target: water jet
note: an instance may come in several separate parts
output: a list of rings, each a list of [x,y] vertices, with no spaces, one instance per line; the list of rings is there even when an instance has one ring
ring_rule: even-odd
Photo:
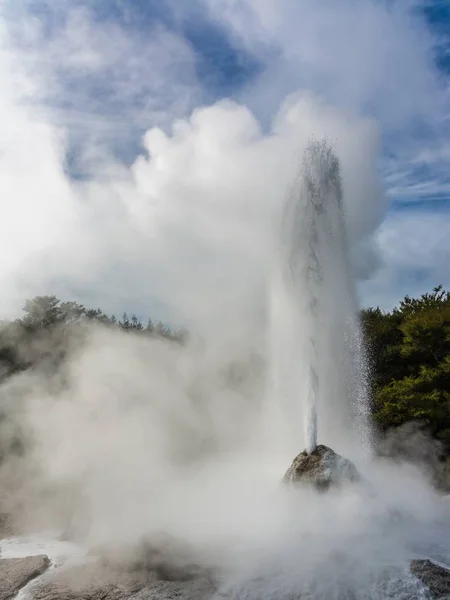
[[[278,232],[277,256],[272,295],[272,333],[275,340],[272,365],[275,396],[286,409],[286,416],[296,429],[303,422],[305,451],[301,455],[314,457],[318,447],[318,433],[334,446],[348,440],[348,450],[352,449],[370,446],[365,358],[358,318],[358,310],[346,229],[341,172],[338,158],[326,140],[318,141],[312,140],[305,149],[299,173],[286,199]]]

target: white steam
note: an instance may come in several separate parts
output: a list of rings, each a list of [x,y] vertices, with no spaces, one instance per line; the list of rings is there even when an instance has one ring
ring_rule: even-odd
[[[14,316],[24,298],[40,293],[52,293],[119,313],[125,309],[187,326],[194,334],[187,347],[93,327],[83,345],[71,350],[61,371],[52,376],[37,372],[18,375],[0,389],[4,407],[30,440],[27,455],[3,466],[2,481],[16,479],[9,501],[32,526],[67,528],[88,545],[134,542],[142,536],[170,533],[193,544],[204,563],[221,564],[230,590],[240,597],[288,597],[307,586],[313,598],[334,598],[343,585],[348,592],[379,598],[387,565],[392,597],[399,598],[396,577],[408,582],[404,572],[417,544],[444,510],[423,477],[407,468],[361,464],[366,481],[360,488],[318,497],[308,489],[289,493],[278,484],[291,459],[305,444],[295,409],[280,416],[276,397],[267,393],[265,368],[270,361],[268,330],[270,268],[273,263],[273,232],[287,188],[297,173],[299,160],[311,138],[330,140],[340,161],[351,267],[349,275],[370,276],[376,263],[372,237],[383,218],[386,207],[378,177],[379,135],[377,121],[360,116],[379,88],[384,92],[380,122],[387,124],[402,111],[388,112],[399,98],[418,102],[419,112],[434,105],[434,74],[427,63],[428,37],[412,38],[416,25],[400,10],[392,23],[384,3],[361,2],[353,20],[345,21],[355,3],[345,3],[344,19],[334,11],[331,17],[306,2],[321,45],[307,38],[308,20],[299,19],[294,3],[282,2],[294,22],[306,27],[302,36],[291,29],[274,2],[215,3],[234,36],[241,34],[242,8],[256,11],[257,22],[246,47],[285,42],[280,80],[266,128],[256,99],[266,105],[276,67],[269,60],[257,86],[245,90],[240,100],[226,99],[188,111],[172,104],[181,87],[166,85],[165,72],[185,66],[189,76],[181,98],[197,89],[188,48],[163,32],[158,37],[168,69],[157,68],[160,46],[147,48],[149,84],[142,95],[163,95],[136,125],[146,130],[139,155],[128,166],[112,156],[98,130],[88,137],[81,156],[86,177],[71,178],[68,156],[76,116],[89,131],[83,102],[72,108],[70,124],[56,109],[68,95],[57,88],[49,103],[42,92],[62,68],[109,78],[117,85],[128,70],[120,58],[141,55],[123,30],[118,34],[120,52],[108,43],[110,28],[97,39],[86,12],[67,25],[53,45],[28,28],[31,64],[17,51],[11,26],[0,28],[0,99],[0,193],[6,204],[0,226],[1,313]],[[360,458],[349,424],[340,419],[344,388],[334,384],[339,366],[334,345],[320,366],[326,392],[337,397],[336,408],[325,415],[320,441],[347,449],[351,458]],[[147,66],[136,59],[136,70],[115,98],[129,109],[118,116],[125,122],[138,98],[136,80],[143,81]],[[332,283],[326,302],[337,339],[342,337],[340,286]],[[396,78],[408,49],[415,48],[406,76],[406,97]],[[332,67],[334,86],[324,102],[318,82],[327,81]],[[288,368],[284,384],[295,388],[299,374]],[[295,86],[286,90],[287,74],[296,71]],[[379,77],[389,67],[389,86],[383,87]],[[307,65],[305,81],[299,81],[300,65]],[[357,380],[352,393],[367,393]],[[49,71],[39,77],[42,58]],[[379,36],[365,40],[374,27]],[[251,361],[256,353],[264,368]]]
[[[247,365],[243,378],[234,381],[223,368],[226,357],[211,356],[194,345],[184,346],[93,328],[86,345],[72,354],[63,373],[53,378],[22,375],[2,389],[3,400],[13,398],[22,426],[31,438],[33,451],[13,465],[22,479],[13,499],[27,527],[65,530],[88,547],[123,548],[144,538],[155,541],[168,534],[191,547],[194,560],[221,569],[224,589],[238,598],[289,598],[295,593],[309,593],[314,600],[355,593],[362,598],[416,597],[418,583],[408,574],[409,561],[415,556],[437,552],[442,563],[450,560],[446,544],[448,511],[419,471],[405,465],[359,462],[364,481],[350,489],[320,495],[309,489],[290,490],[279,483],[295,452],[301,449],[300,436],[293,437],[288,421],[274,420],[264,394],[263,377]]]

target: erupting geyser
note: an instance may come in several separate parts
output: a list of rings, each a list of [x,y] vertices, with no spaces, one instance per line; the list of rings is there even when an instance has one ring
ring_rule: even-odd
[[[286,200],[278,234],[278,249],[272,284],[272,320],[274,392],[289,420],[298,424],[301,419],[304,424],[304,440],[307,454],[312,453],[317,446],[318,424],[322,438],[333,444],[348,440],[343,450],[354,449],[357,441],[358,452],[370,445],[365,361],[358,321],[358,308],[347,241],[340,167],[338,159],[326,141],[312,141],[305,150],[299,174]]]

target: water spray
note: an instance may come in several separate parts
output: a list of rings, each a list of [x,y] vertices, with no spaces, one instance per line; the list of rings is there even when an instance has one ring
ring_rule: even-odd
[[[281,227],[281,266],[285,290],[296,310],[304,314],[302,329],[297,334],[303,341],[303,358],[308,366],[305,398],[303,402],[303,413],[306,447],[308,454],[314,451],[318,442],[318,412],[320,395],[326,393],[321,387],[321,380],[324,376],[323,355],[330,352],[326,329],[331,327],[327,316],[330,288],[330,284],[335,266],[342,263],[348,263],[345,226],[343,213],[340,165],[338,159],[326,141],[312,141],[305,150],[299,175],[293,186],[284,206]],[[342,285],[347,291],[350,287],[348,268],[343,277],[349,279]]]

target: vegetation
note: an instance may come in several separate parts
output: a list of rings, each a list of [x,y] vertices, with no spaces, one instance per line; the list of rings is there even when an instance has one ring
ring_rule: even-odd
[[[75,302],[62,302],[54,296],[38,296],[31,300],[27,300],[23,308],[24,315],[15,321],[3,321],[0,325],[0,381],[17,372],[46,363],[58,367],[69,348],[68,339],[72,342],[82,338],[88,324],[96,323],[107,327],[141,335],[164,338],[174,342],[182,343],[186,335],[185,331],[174,331],[160,322],[154,322],[150,319],[145,326],[135,315],[129,316],[125,312],[121,319],[107,315],[100,309],[89,309]]]
[[[394,310],[387,312],[371,308],[362,311],[362,322],[372,363],[372,410],[375,421],[383,431],[413,421],[424,423],[433,437],[441,442],[446,453],[450,455],[450,293],[438,286],[431,292],[414,299],[406,296]]]

